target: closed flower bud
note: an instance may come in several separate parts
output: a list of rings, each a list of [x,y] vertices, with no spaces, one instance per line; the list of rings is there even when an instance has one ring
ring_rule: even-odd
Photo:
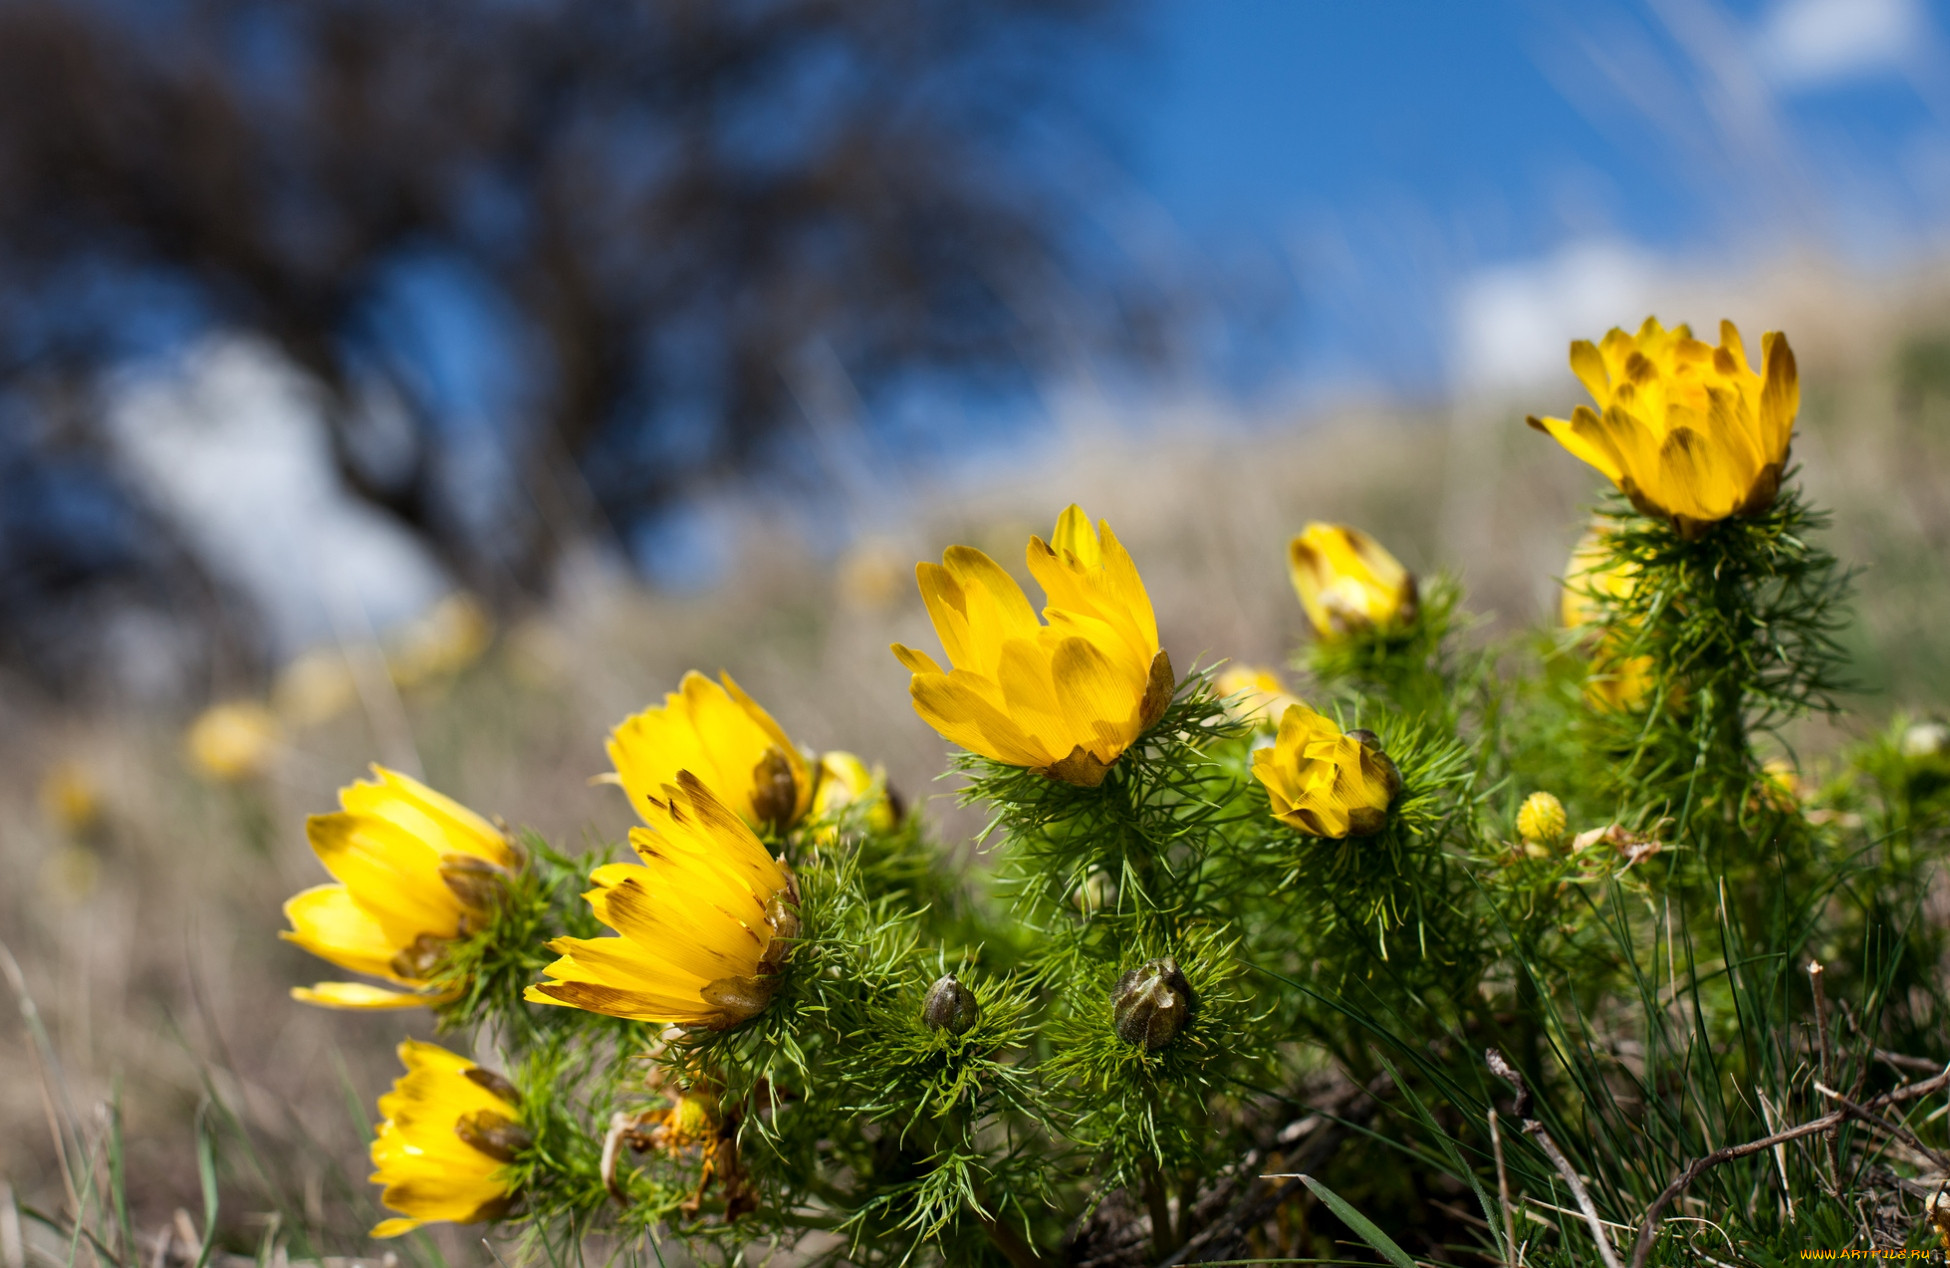
[[[1283,716],[1275,746],[1252,753],[1252,774],[1267,788],[1273,815],[1303,833],[1333,840],[1373,835],[1386,828],[1389,809],[1403,787],[1402,775],[1371,732],[1359,730],[1343,734],[1334,723],[1302,703],[1289,707]]]
[[[1113,1015],[1118,1038],[1148,1052],[1159,1051],[1183,1031],[1195,1006],[1195,998],[1189,983],[1173,958],[1164,957],[1123,973],[1112,992]]]
[[[1417,579],[1371,536],[1351,527],[1315,522],[1289,542],[1290,576],[1308,617],[1321,640],[1333,641],[1366,631],[1403,626],[1414,620],[1417,608]]]
[[[932,1030],[945,1030],[958,1035],[966,1032],[975,1025],[979,1017],[979,1009],[974,993],[950,973],[935,981],[928,992],[923,1005],[922,1014],[925,1024]]]
[[[1093,869],[1073,891],[1070,897],[1071,902],[1085,917],[1115,906],[1118,895],[1118,887],[1115,879],[1105,869]]]
[[[1533,792],[1522,804],[1517,814],[1517,830],[1523,841],[1529,845],[1549,846],[1561,840],[1567,824],[1566,812],[1558,798],[1546,791]]]

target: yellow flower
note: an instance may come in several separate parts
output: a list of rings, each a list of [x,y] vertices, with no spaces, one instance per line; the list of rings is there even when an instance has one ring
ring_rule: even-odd
[[[98,785],[86,766],[74,761],[63,761],[47,769],[39,783],[39,799],[43,815],[63,836],[74,837],[85,835],[101,821],[102,804]]]
[[[916,567],[919,586],[952,668],[946,672],[927,654],[895,643],[893,652],[912,673],[910,692],[917,712],[945,738],[991,760],[1091,788],[1101,784],[1110,766],[1167,710],[1175,684],[1168,655],[1160,649],[1153,609],[1135,565],[1105,522],[1095,532],[1081,509],[1073,504],[1060,516],[1051,544],[1032,536],[1026,563],[1047,596],[1043,625],[1019,585],[987,555],[970,547],[950,546],[939,565],[923,562]]]
[[[885,769],[877,767],[870,770],[859,757],[849,752],[834,750],[821,755],[818,766],[818,781],[812,808],[812,817],[827,824],[823,840],[832,839],[834,821],[860,807],[861,820],[868,829],[877,832],[891,831],[898,823],[898,811],[886,786]]]
[[[1235,721],[1249,721],[1267,730],[1275,730],[1286,707],[1300,702],[1287,692],[1279,676],[1273,670],[1243,665],[1233,665],[1220,672],[1215,681],[1214,688],[1218,696],[1227,703],[1227,712]]]
[[[384,1220],[370,1231],[375,1238],[393,1238],[433,1221],[471,1223],[500,1218],[513,1205],[514,1195],[504,1170],[533,1139],[520,1124],[516,1090],[500,1076],[434,1044],[407,1039],[397,1050],[407,1071],[377,1103],[382,1117],[369,1153],[375,1168],[370,1181],[384,1186],[381,1202],[404,1217]]]
[[[356,683],[346,657],[335,647],[319,647],[302,653],[286,665],[278,674],[272,690],[272,702],[277,711],[287,722],[300,727],[320,724],[340,714],[357,699]]]
[[[1516,822],[1518,832],[1523,841],[1532,845],[1550,845],[1562,839],[1567,823],[1567,816],[1561,801],[1548,791],[1538,791],[1529,795],[1519,809]]]
[[[1776,757],[1764,761],[1754,793],[1755,802],[1783,814],[1793,813],[1798,809],[1804,790],[1799,773],[1793,763],[1784,758]]]
[[[686,674],[677,692],[666,695],[663,707],[644,710],[618,724],[606,746],[619,781],[640,816],[681,771],[689,771],[753,827],[783,832],[798,822],[811,806],[815,779],[807,761],[776,722],[725,673],[722,686],[694,671]]]
[[[1342,732],[1331,721],[1304,704],[1296,703],[1284,711],[1275,745],[1253,753],[1253,774],[1268,790],[1274,816],[1304,833],[1330,839],[1372,835],[1386,827],[1388,809],[1401,787],[1401,775],[1369,731]]]
[[[1313,522],[1289,542],[1290,577],[1309,618],[1322,640],[1337,640],[1357,632],[1405,624],[1413,619],[1418,603],[1416,578],[1370,535],[1351,527]]]
[[[1602,520],[1591,527],[1576,546],[1567,565],[1561,601],[1561,616],[1566,629],[1577,630],[1597,622],[1603,615],[1601,600],[1622,601],[1629,598],[1637,582],[1634,570],[1628,565],[1605,567],[1604,526]],[[1630,710],[1642,705],[1652,686],[1653,662],[1649,656],[1618,657],[1601,644],[1585,686],[1589,700],[1605,708]]]
[[[1686,324],[1668,331],[1649,316],[1635,336],[1614,327],[1597,346],[1581,340],[1571,345],[1570,364],[1598,407],[1577,406],[1570,420],[1531,417],[1527,421],[1610,478],[1642,514],[1669,520],[1684,538],[1696,538],[1725,517],[1760,513],[1773,504],[1787,457],[1800,397],[1794,354],[1782,333],[1770,332],[1763,336],[1763,369],[1757,373],[1748,362],[1739,333],[1731,322],[1722,321],[1718,348],[1695,339]]]
[[[194,766],[205,776],[223,782],[235,782],[265,774],[282,744],[281,729],[275,716],[262,704],[249,700],[237,700],[209,706],[196,718],[186,732],[185,741]]]
[[[493,640],[495,624],[475,597],[459,591],[445,597],[399,631],[387,659],[389,674],[399,686],[410,687],[460,672],[477,660]]]
[[[506,875],[520,864],[505,835],[473,811],[404,775],[374,765],[375,782],[356,782],[340,790],[341,812],[310,816],[306,834],[317,856],[339,883],[320,885],[295,895],[283,908],[293,928],[281,936],[341,968],[390,980],[411,994],[361,983],[324,983],[291,991],[298,1001],[339,1008],[398,1008],[438,1001],[426,988],[448,942],[480,929]]]
[[[642,863],[605,864],[592,874],[593,889],[584,895],[601,921],[621,936],[589,939],[561,937],[548,945],[562,956],[545,970],[553,980],[529,987],[524,998],[637,1020],[723,1029],[762,1012],[777,991],[780,970],[799,929],[796,886],[790,870],[769,855],[760,839],[689,770],[643,804],[652,830],[633,828],[629,840]]]

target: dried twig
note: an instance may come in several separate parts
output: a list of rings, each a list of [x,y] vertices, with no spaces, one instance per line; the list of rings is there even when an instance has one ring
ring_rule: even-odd
[[[1492,1105],[1487,1114],[1497,1173],[1499,1199],[1504,1227],[1506,1262],[1507,1268],[1518,1268],[1518,1255],[1515,1231],[1515,1220],[1505,1159],[1496,1109]]]
[[[1825,1084],[1831,1081],[1831,1047],[1828,1023],[1828,1008],[1824,982],[1825,975],[1823,966],[1817,961],[1811,960],[1807,967],[1814,1001],[1818,1048],[1820,1081]],[[1840,1194],[1842,1180],[1837,1145],[1837,1132],[1832,1129],[1824,1134],[1824,1151],[1828,1168],[1830,1194]]]
[[[1847,1115],[1896,1138],[1914,1150],[1940,1171],[1950,1171],[1950,1158],[1923,1143],[1910,1128],[1900,1123],[1893,1123],[1822,1083],[1818,1082],[1814,1085],[1817,1092],[1835,1101]]]
[[[1581,1178],[1566,1158],[1541,1122],[1529,1116],[1530,1096],[1522,1077],[1494,1048],[1485,1052],[1486,1063],[1493,1074],[1511,1083],[1516,1092],[1515,1112],[1525,1133],[1532,1136],[1565,1181],[1584,1216],[1607,1268],[1621,1268],[1605,1224],[1598,1214]]]
[[[1691,1162],[1648,1208],[1640,1228],[1630,1268],[1643,1268],[1649,1258],[1664,1211],[1700,1174],[1720,1164],[1834,1127],[1850,1115],[1850,1110],[1840,1109],[1765,1138],[1721,1149]],[[1871,1099],[1856,1109],[1866,1112],[1938,1091],[1950,1085],[1950,1066],[1932,1078],[1901,1086]]]

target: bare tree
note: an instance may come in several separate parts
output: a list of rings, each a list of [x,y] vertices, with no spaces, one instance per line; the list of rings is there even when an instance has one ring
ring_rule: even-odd
[[[1115,0],[195,0],[139,5],[97,0],[0,0],[0,390],[19,393],[49,365],[110,363],[161,294],[191,321],[259,332],[331,390],[337,459],[350,486],[425,536],[464,578],[503,600],[540,587],[562,543],[602,522],[632,524],[702,473],[762,470],[797,417],[783,370],[819,340],[867,395],[916,370],[1021,382],[1042,370],[1040,349],[1084,337],[1130,353],[1156,350],[1160,312],[1089,228],[1075,160],[1089,131],[1072,90],[1075,61],[1119,32]],[[489,536],[440,474],[454,429],[385,322],[388,290],[417,260],[456,271],[506,313],[525,406],[501,442],[519,479]],[[378,445],[362,401],[379,389],[406,403],[404,436]]]

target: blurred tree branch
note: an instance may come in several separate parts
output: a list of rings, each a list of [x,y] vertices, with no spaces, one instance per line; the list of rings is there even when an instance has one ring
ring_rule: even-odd
[[[463,580],[504,602],[540,590],[561,547],[610,523],[628,528],[698,477],[762,469],[798,419],[783,368],[817,340],[831,348],[865,397],[917,371],[1023,384],[1045,369],[1041,349],[1087,342],[1148,359],[1162,352],[1165,303],[1130,280],[1085,214],[1076,158],[1087,125],[1074,89],[1077,55],[1118,32],[1117,0],[188,0],[144,6],[110,0],[0,1],[0,270],[13,281],[0,298],[0,365],[32,369],[58,340],[79,363],[113,365],[127,342],[131,281],[176,288],[208,328],[257,331],[328,388],[335,455],[348,487],[427,539]],[[473,443],[389,336],[382,311],[400,269],[429,258],[460,268],[511,314],[522,391],[501,443],[521,487],[506,492],[499,535],[482,534],[442,472],[455,446]],[[407,455],[374,461],[366,400],[380,388],[406,401]]]

